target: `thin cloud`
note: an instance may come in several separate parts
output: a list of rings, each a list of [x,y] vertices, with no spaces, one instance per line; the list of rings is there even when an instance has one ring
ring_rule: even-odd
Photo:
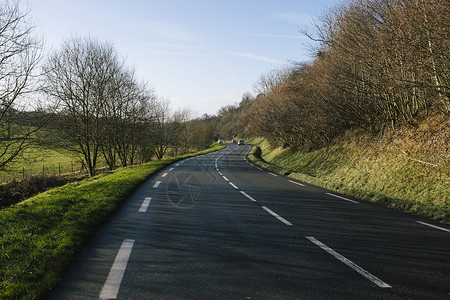
[[[229,52],[230,55],[242,57],[260,61],[271,63],[280,64],[284,64],[284,62],[264,56],[251,53],[241,52]]]

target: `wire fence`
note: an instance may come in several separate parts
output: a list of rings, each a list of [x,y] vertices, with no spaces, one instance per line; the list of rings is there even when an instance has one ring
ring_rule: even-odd
[[[10,169],[4,170],[0,173],[0,183],[6,181],[16,179],[25,179],[26,177],[37,176],[57,176],[76,175],[80,175],[88,173],[87,169],[83,164],[78,161],[73,161],[69,163],[46,164],[42,164],[41,166],[35,164],[33,165],[25,165],[19,168]],[[97,169],[100,174],[105,168],[101,167]]]

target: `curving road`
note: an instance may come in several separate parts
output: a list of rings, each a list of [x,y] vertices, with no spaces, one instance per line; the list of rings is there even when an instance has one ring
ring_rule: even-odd
[[[245,157],[251,146],[231,144],[221,151],[180,161],[155,175],[142,185],[100,233],[93,244],[87,248],[48,298],[53,299],[450,299],[450,228],[443,226],[373,204],[347,197],[268,172],[250,163]]]

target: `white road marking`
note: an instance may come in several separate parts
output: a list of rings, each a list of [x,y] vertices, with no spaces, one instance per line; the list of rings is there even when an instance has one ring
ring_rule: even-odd
[[[223,173],[219,171],[218,172],[219,175],[223,176]]]
[[[296,182],[292,180],[287,180],[290,182],[297,185],[302,186],[306,186],[304,184],[297,182]]]
[[[152,198],[150,197],[146,197],[141,205],[141,206],[138,212],[144,212],[144,213],[146,212]]]
[[[450,230],[445,228],[434,225],[424,222],[420,221],[416,221],[417,223],[427,226],[440,230],[448,232],[450,232]]]
[[[337,259],[351,268],[377,285],[382,288],[391,288],[391,286],[372,274],[343,256],[313,237],[305,237],[313,243],[333,256]]]
[[[158,188],[161,183],[161,181],[156,181],[154,185],[153,184],[153,188]]]
[[[292,226],[293,224],[288,221],[277,214],[268,208],[264,206],[262,206],[262,210],[263,209],[270,214],[285,224],[285,225]]]
[[[268,173],[273,176],[278,176],[278,175],[271,172]]]
[[[100,299],[116,299],[118,294],[119,290],[129,258],[134,244],[134,240],[129,239],[125,239],[122,244],[119,250],[111,269],[104,285],[100,294]]]
[[[180,165],[180,163],[178,163],[175,165],[176,167]]]
[[[169,169],[169,171],[173,171],[175,169],[173,167]]]
[[[241,193],[242,194],[247,198],[252,201],[254,202],[258,202],[256,200],[249,195],[243,191],[240,191]]]
[[[228,183],[234,188],[238,190],[239,189],[236,185],[231,182]]]
[[[326,193],[326,194],[343,200],[354,203],[359,204],[359,202],[340,196],[330,193]]]
[[[256,167],[257,169],[263,171],[263,169],[259,167]]]
[[[169,174],[167,172],[163,174],[162,175],[161,177],[163,178],[167,176]]]
[[[223,179],[227,181],[228,183],[230,180],[228,178],[222,175]]]

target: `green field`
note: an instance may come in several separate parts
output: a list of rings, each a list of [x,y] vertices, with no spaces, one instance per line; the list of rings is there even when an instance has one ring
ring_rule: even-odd
[[[67,151],[61,150],[57,151],[35,145],[27,148],[11,163],[7,165],[6,170],[0,170],[0,183],[6,180],[22,178],[25,176],[38,175],[56,175],[60,173],[62,174],[81,170],[81,163],[78,157]]]

